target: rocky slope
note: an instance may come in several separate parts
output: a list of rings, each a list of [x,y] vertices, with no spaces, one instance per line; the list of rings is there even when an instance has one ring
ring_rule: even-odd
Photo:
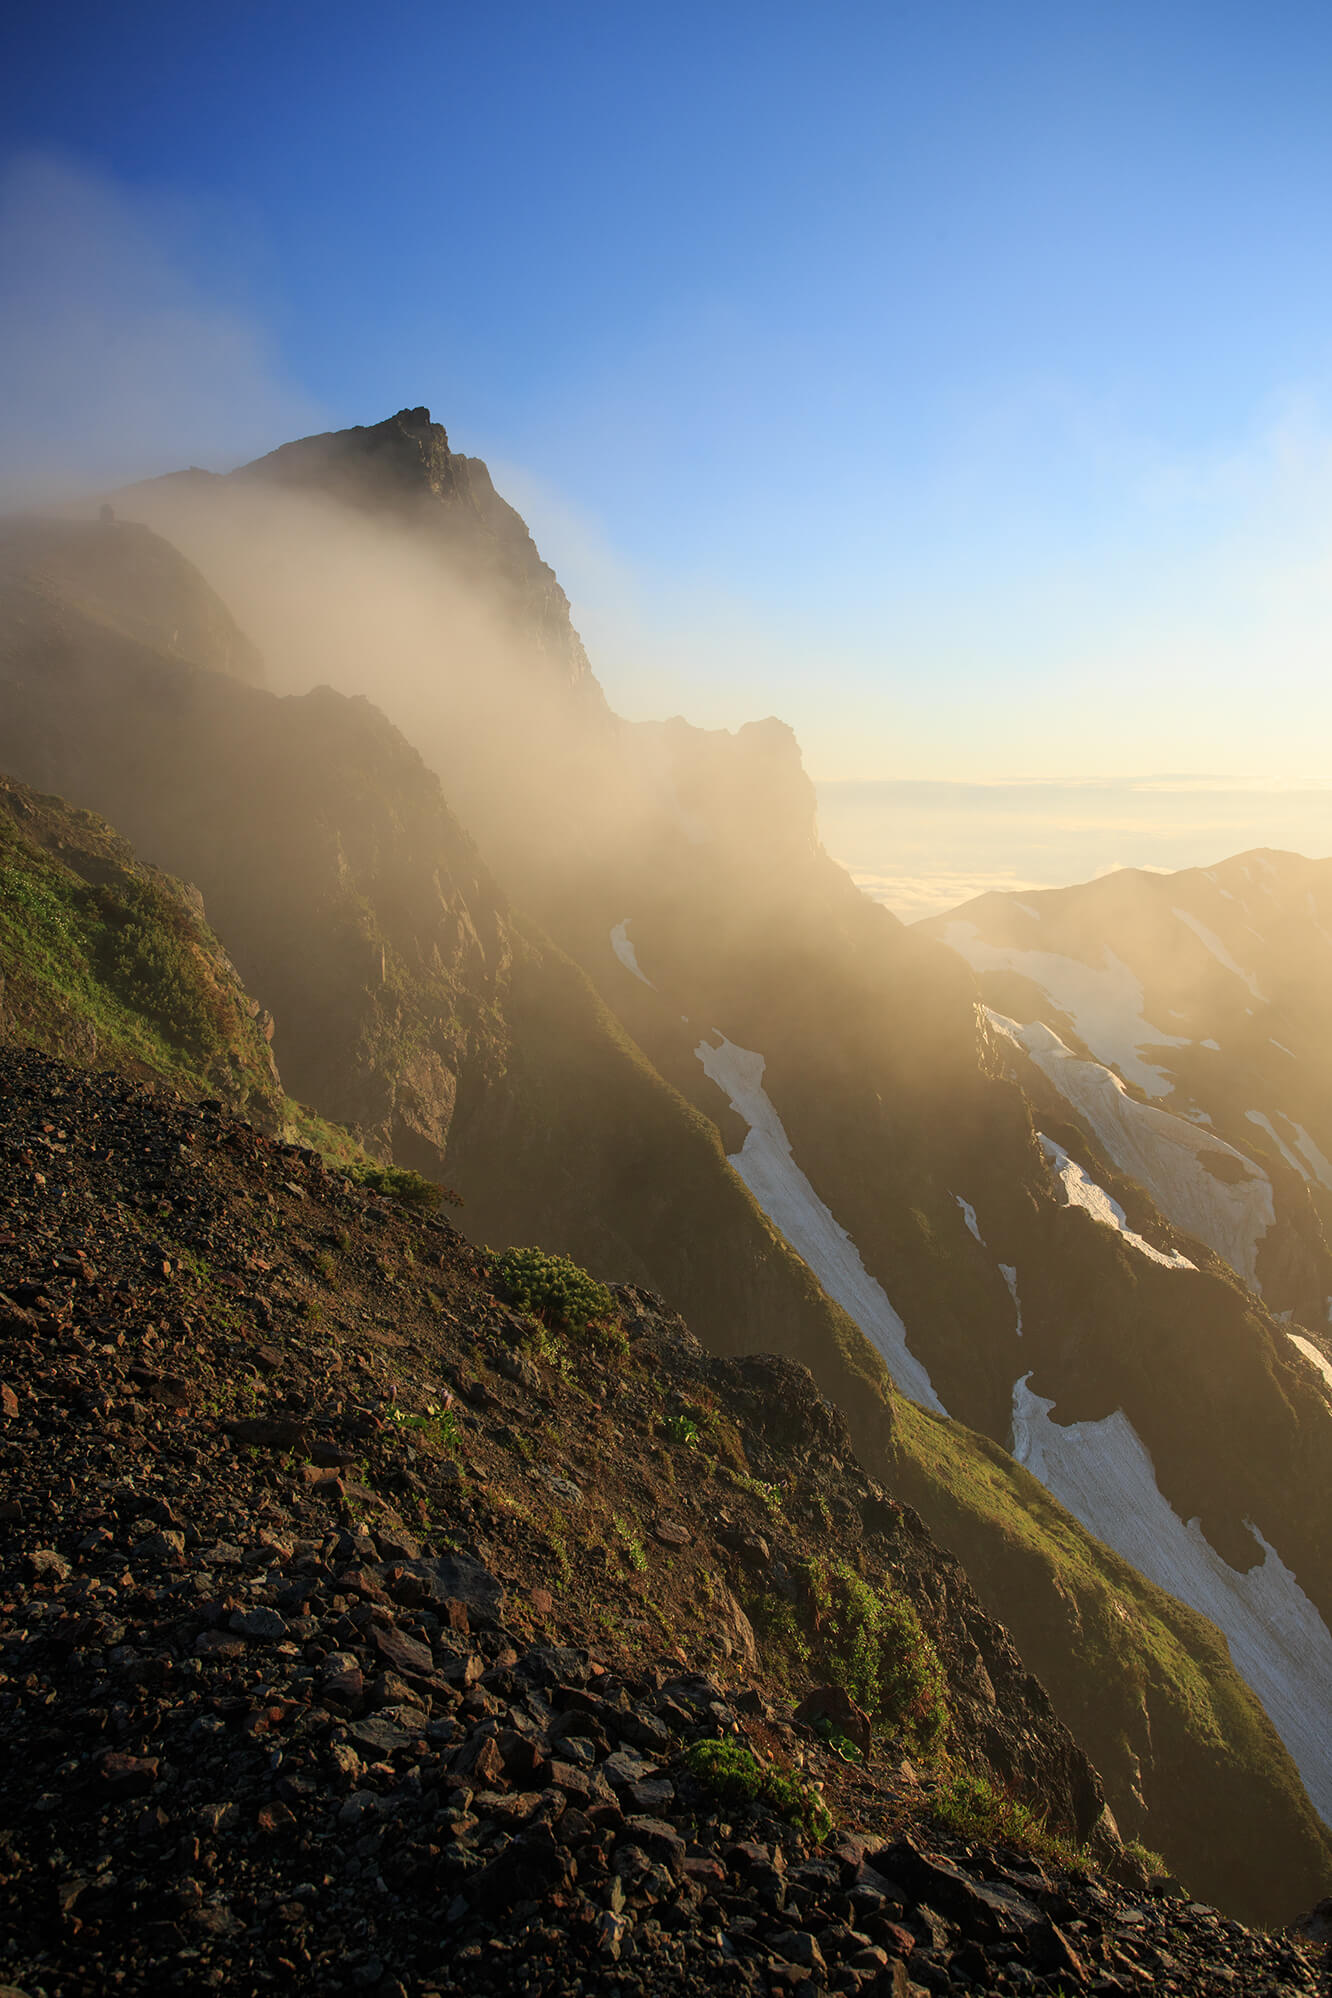
[[[236,726],[241,692],[194,674],[148,690],[155,744],[139,775],[184,765],[192,780],[160,815],[116,775],[85,712],[121,741],[144,684],[122,657],[114,693],[52,673],[32,651],[0,697],[26,772],[99,804],[173,867],[203,881],[210,909],[256,994],[275,1012],[283,1073],[324,1110],[378,1130],[414,1165],[441,1156],[483,1240],[543,1239],[614,1278],[660,1289],[719,1351],[770,1344],[805,1361],[847,1412],[859,1451],[877,1475],[911,1481],[915,1503],[966,1559],[1099,1763],[1120,1821],[1165,1846],[1186,1876],[1237,1906],[1281,1915],[1284,1883],[1327,1879],[1328,1845],[1267,1722],[1239,1692],[1216,1636],[1081,1533],[1004,1454],[1010,1441],[1100,1535],[1165,1496],[1171,1559],[1158,1578],[1223,1621],[1256,1637],[1244,1664],[1313,1783],[1327,1763],[1325,1701],[1317,1689],[1327,1512],[1316,1436],[1326,1408],[1260,1304],[1213,1271],[1183,1271],[1170,1228],[1145,1205],[1130,1231],[1166,1260],[1157,1262],[1068,1202],[990,1040],[977,1031],[972,979],[956,958],[867,904],[817,849],[811,798],[790,733],[769,722],[731,736],[619,726],[559,671],[545,674],[548,701],[457,703],[458,665],[479,629],[430,586],[427,616],[384,626],[428,662],[435,617],[439,669],[418,738],[467,788],[468,823],[539,931],[435,859],[441,837],[418,770],[390,730],[357,770],[381,723],[328,694],[252,706],[253,728]],[[343,558],[352,532],[412,553],[391,573],[403,586],[453,504],[430,483],[443,433],[413,444],[398,420],[294,453],[280,497],[316,506],[325,542],[283,564],[283,606],[252,582],[247,606],[275,657],[293,630],[356,626],[360,566]],[[504,944],[474,977],[436,933],[436,871],[484,936],[487,897]],[[225,482],[232,533],[209,573],[257,574],[246,492],[273,496],[272,478]],[[363,477],[368,441],[383,433],[399,477],[421,482],[407,527]],[[1103,1423],[1116,1446],[1100,1484],[1085,1492],[1055,1459]],[[884,1364],[908,1394],[980,1431],[891,1416]],[[363,934],[389,942],[387,999],[351,948]],[[1261,1795],[1267,1865],[1261,1882],[1238,1853]],[[336,953],[322,911],[352,904]],[[424,1048],[433,1086],[401,1088]],[[349,796],[366,807],[350,841],[342,824]],[[319,868],[305,867],[309,824],[320,826]],[[1272,1607],[1296,1636],[1270,1644]],[[375,653],[366,653],[358,684],[378,686]],[[1132,1388],[1131,1436],[1112,1425]],[[270,730],[286,749],[265,761]]]
[[[0,1050],[0,1139],[13,1166],[0,1209],[0,1373],[7,1477],[0,1512],[0,1728],[5,1731],[2,1974],[31,1997],[178,1986],[425,1994],[445,1990],[850,1992],[1129,1990],[1166,1978],[1181,1993],[1315,1991],[1321,1957],[1312,1945],[1245,1930],[1113,1858],[1128,1887],[1091,1875],[1043,1832],[1024,1850],[986,1778],[1034,1800],[1073,1836],[1096,1833],[1096,1781],[1007,1641],[915,1518],[860,1470],[838,1414],[783,1362],[712,1360],[654,1299],[624,1290],[583,1333],[517,1310],[501,1268],[441,1221],[353,1187],[318,1158],[225,1117],[21,1051]],[[877,1632],[872,1716],[809,1677],[848,1654],[809,1585],[826,1567],[828,1522],[862,1595],[897,1611]],[[796,1642],[755,1641],[754,1612],[775,1595]]]

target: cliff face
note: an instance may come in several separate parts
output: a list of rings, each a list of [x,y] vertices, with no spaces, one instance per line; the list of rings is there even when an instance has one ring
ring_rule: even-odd
[[[103,517],[92,530],[86,523],[31,519],[23,516],[0,521],[0,646],[26,645],[25,627],[59,633],[64,616],[70,619],[67,642],[77,644],[76,627],[82,625],[86,633],[108,632],[139,641],[167,658],[208,667],[250,684],[263,682],[262,657],[198,570],[141,524]]]
[[[197,880],[252,989],[272,1010],[289,1087],[463,1192],[468,1226],[489,1241],[539,1238],[621,1281],[646,1282],[686,1311],[716,1352],[775,1348],[803,1360],[846,1411],[861,1457],[950,1535],[1097,1757],[1124,1828],[1170,1838],[1172,1861],[1199,1890],[1251,1909],[1312,1900],[1328,1869],[1328,1846],[1280,1744],[1211,1632],[1109,1556],[1095,1539],[1165,1494],[1164,1535],[1183,1534],[1165,1582],[1178,1593],[1210,1575],[1209,1615],[1275,1581],[1317,1645],[1321,1557],[1316,1397],[1288,1367],[1262,1306],[1179,1248],[1171,1228],[1117,1180],[1108,1191],[1131,1208],[1129,1235],[1072,1204],[976,1017],[974,979],[957,956],[869,905],[817,848],[811,794],[790,732],[768,722],[727,737],[675,724],[629,729],[554,674],[537,712],[453,696],[465,649],[452,648],[422,742],[436,766],[461,773],[468,823],[527,919],[514,918],[420,762],[380,716],[329,691],[280,701],[94,633],[65,605],[58,628],[31,619],[11,642],[0,719],[17,770],[107,810],[147,853]],[[420,523],[454,518],[462,472],[429,426],[393,423],[292,447],[293,486],[339,514],[419,551]],[[291,563],[284,628],[318,615],[329,572]],[[1150,1451],[1141,1494],[1104,1480],[1142,1467],[1113,1421],[1128,1391]],[[1066,1436],[1106,1467],[1089,1502],[1059,1455]],[[1033,1509],[1033,1483],[1005,1454],[1010,1443],[1078,1515]],[[894,1420],[887,1373],[913,1398],[962,1421]],[[253,469],[225,484],[231,507],[288,482]],[[1240,1858],[1244,1814],[1264,1825],[1265,1871]],[[227,545],[232,564],[255,546],[244,535]],[[1274,1559],[1243,1534],[1255,1518]],[[1268,1685],[1270,1655],[1245,1667]],[[1236,1423],[1252,1409],[1245,1459]],[[1208,1365],[1225,1353],[1225,1391]],[[1206,1835],[1209,1812],[1234,1835]]]
[[[216,557],[219,537],[229,542],[243,565],[282,559],[283,535],[311,519],[310,506],[346,512],[405,539],[431,568],[481,598],[513,647],[525,657],[537,684],[549,682],[591,713],[604,713],[604,699],[571,620],[569,603],[551,568],[542,560],[522,518],[496,491],[484,462],[450,450],[446,431],[424,407],[399,412],[383,422],[294,441],[226,476],[195,472],[152,480],[114,496],[118,509],[167,532],[183,547]],[[325,587],[336,592],[336,578],[327,578]]]
[[[516,632],[532,642],[571,688],[598,693],[582,644],[571,623],[569,603],[552,570],[540,557],[524,521],[496,492],[484,461],[451,451],[444,426],[432,422],[428,408],[401,411],[381,424],[296,441],[230,475],[238,484],[269,483],[294,491],[319,493],[382,520],[387,514],[435,546],[441,558],[469,577],[483,579],[488,597],[502,606]]]

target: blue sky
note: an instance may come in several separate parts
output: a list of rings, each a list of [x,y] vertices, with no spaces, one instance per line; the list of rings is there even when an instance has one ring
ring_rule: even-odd
[[[1332,517],[1332,13],[1309,5],[869,5],[247,5],[198,10],[128,3],[23,11],[0,62],[5,401],[0,443],[9,464],[57,479],[237,460],[301,431],[372,419],[425,400],[460,448],[485,456],[557,567],[612,700],[633,715],[681,711],[714,726],[775,710],[794,723],[821,778],[1072,779],[1164,770],[1317,778],[1328,768]]]

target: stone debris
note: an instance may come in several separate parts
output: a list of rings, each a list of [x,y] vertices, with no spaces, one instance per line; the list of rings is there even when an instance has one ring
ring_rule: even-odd
[[[580,1998],[719,1992],[917,1998],[926,1992],[1268,1994],[1326,1991],[1324,1915],[1306,1937],[1255,1932],[1146,1877],[1133,1885],[946,1837],[928,1817],[929,1786],[836,1688],[814,1687],[801,1711],[724,1632],[749,1567],[797,1560],[795,1512],[763,1533],[737,1498],[710,1514],[683,1479],[668,1501],[645,1485],[662,1449],[629,1381],[604,1401],[529,1362],[537,1388],[494,1367],[483,1397],[463,1390],[513,1331],[492,1320],[478,1257],[445,1223],[381,1211],[316,1158],[222,1117],[0,1047],[0,1368],[7,1386],[0,1499],[0,1998],[101,1998],[106,1991],[341,1992],[396,1998],[481,1992]],[[621,1561],[622,1629],[592,1628],[586,1583],[613,1563],[595,1504],[628,1507],[634,1479],[663,1601],[677,1561],[708,1561],[729,1577],[713,1635],[667,1632],[631,1558]],[[962,1636],[979,1632],[1038,1772],[1084,1769],[1041,1703],[1023,1711],[1021,1665],[902,1509],[852,1492],[844,1511],[879,1505],[903,1574],[928,1575]],[[309,1307],[314,1261],[326,1253],[399,1274],[393,1315],[425,1403],[400,1420],[407,1385],[349,1278],[337,1333]],[[695,1743],[729,1739],[786,1762],[833,1822],[722,1797],[690,1759]],[[559,1492],[513,1447],[536,1397],[572,1455],[590,1422],[610,1454]],[[628,1298],[651,1368],[691,1390],[732,1379],[636,1293]],[[541,1493],[585,1539],[562,1559],[512,1526]],[[743,1362],[737,1408],[782,1389],[784,1362]],[[866,1766],[846,1767],[820,1741],[827,1723],[856,1738]],[[255,1223],[271,1196],[300,1206],[306,1228]],[[407,1277],[427,1259],[433,1303],[407,1305]],[[321,1450],[346,1466],[328,1485],[299,1475]],[[448,1414],[449,1445],[431,1457],[425,1440]],[[836,1478],[859,1475],[839,1437]],[[754,1423],[753,1463],[770,1478]]]

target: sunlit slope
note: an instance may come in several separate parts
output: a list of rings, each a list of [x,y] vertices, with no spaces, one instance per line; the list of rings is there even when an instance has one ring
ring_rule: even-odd
[[[1211,1624],[1156,1587],[1076,1522],[993,1442],[907,1405],[900,1415],[898,1489],[920,1508],[937,1537],[961,1558],[988,1608],[1004,1617],[1027,1660],[1037,1660],[1056,1709],[1102,1771],[1116,1772],[1108,1793],[1125,1835],[1141,1830],[1169,1853],[1188,1856],[1187,1884],[1225,1906],[1251,1906],[1259,1920],[1280,1920],[1280,1908],[1326,1890],[1332,1839],[1314,1812],[1262,1706],[1233,1670],[1225,1643]]]
[[[197,895],[174,879],[139,863],[129,846],[96,816],[0,776],[0,1037],[88,1066],[106,1067],[196,1096],[216,1096],[264,1129],[277,1129],[285,1104],[266,1035],[272,1029],[207,924]]]

